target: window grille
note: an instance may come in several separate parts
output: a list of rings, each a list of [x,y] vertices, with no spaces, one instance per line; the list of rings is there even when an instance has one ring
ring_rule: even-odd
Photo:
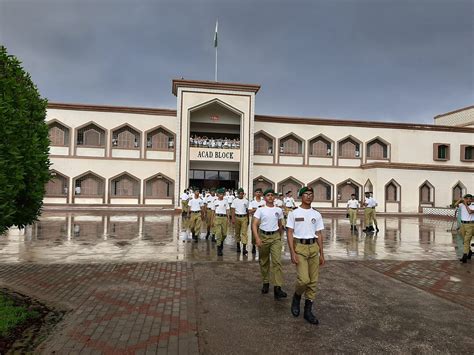
[[[438,153],[438,159],[448,159],[448,146],[444,145],[440,145],[437,147]]]
[[[328,184],[322,181],[316,181],[312,186],[314,193],[314,200],[317,201],[331,201],[332,198],[331,193],[331,186]]]
[[[174,190],[174,186],[173,182],[166,179],[158,176],[151,179],[146,182],[146,197],[151,198],[164,199],[168,199],[173,197]]]
[[[56,122],[49,125],[49,136],[50,144],[54,146],[68,146],[69,144],[69,129],[66,127]]]
[[[474,160],[474,147],[472,146],[466,146],[464,150],[464,159],[467,160]]]
[[[140,190],[140,185],[138,181],[128,175],[125,174],[111,180],[111,196],[118,197],[138,197]]]
[[[254,143],[254,153],[256,154],[269,155],[273,155],[273,144],[272,139],[262,134],[258,134],[255,136]]]
[[[147,149],[161,150],[172,151],[175,149],[175,144],[173,135],[161,128],[159,128],[147,134]]]
[[[132,149],[139,148],[140,144],[140,133],[131,128],[127,126],[125,126],[113,132],[112,137],[112,147],[115,148]]]
[[[101,147],[105,147],[105,131],[93,124],[90,124],[85,127],[81,128],[77,131],[77,145],[80,146]]]
[[[280,141],[280,153],[285,154],[293,155],[297,155],[302,154],[302,143],[294,137],[290,136]]]
[[[356,158],[360,157],[360,144],[356,142],[349,138],[339,143],[339,156],[343,158],[352,158],[356,157]]]
[[[262,189],[262,191],[264,191],[273,187],[271,183],[268,181],[262,178],[258,178],[254,180],[253,187],[253,191],[254,191],[258,188]]]
[[[67,196],[68,194],[68,179],[65,177],[54,172],[50,174],[55,174],[52,179],[47,182],[45,188],[45,196]]]
[[[382,142],[378,140],[374,140],[376,141],[373,141],[367,145],[367,156],[368,158],[377,159],[387,159],[388,157],[388,146]]]
[[[397,186],[392,182],[386,186],[386,201],[389,202],[394,202],[398,201],[397,194]]]
[[[88,174],[75,180],[75,192],[74,190],[76,196],[100,196],[100,197],[104,196],[105,186],[104,179],[101,178],[92,174]]]
[[[332,147],[331,143],[322,138],[316,138],[318,139],[312,141],[311,144],[311,151],[310,149],[311,156],[322,157],[332,156]]]

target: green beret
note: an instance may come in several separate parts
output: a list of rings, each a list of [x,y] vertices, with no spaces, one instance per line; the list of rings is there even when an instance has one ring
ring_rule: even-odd
[[[467,194],[462,197],[464,198],[471,198],[474,196],[470,194]]]
[[[275,191],[274,190],[270,188],[271,189],[266,189],[263,193],[264,197],[265,196],[270,193],[275,194]]]
[[[239,193],[244,193],[244,189],[242,188],[240,188],[236,191]]]
[[[210,191],[210,192],[214,192],[217,190],[215,188],[211,188]]]
[[[308,191],[313,192],[313,189],[310,187],[306,186],[302,188],[298,191],[298,196],[300,196],[301,197],[304,193]]]
[[[255,192],[263,192],[261,188],[257,188],[256,190],[255,188]]]
[[[224,194],[225,192],[225,188],[219,188],[218,190],[217,188],[217,193],[220,194]]]

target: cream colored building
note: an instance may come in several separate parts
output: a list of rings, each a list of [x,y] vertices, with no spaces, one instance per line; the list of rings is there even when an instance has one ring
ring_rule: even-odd
[[[177,98],[177,110],[53,103],[48,105],[47,122],[50,128],[52,172],[55,178],[46,186],[45,206],[137,206],[179,208],[179,194],[189,186],[243,188],[251,194],[255,187],[271,187],[284,192],[291,190],[295,195],[301,185],[312,185],[316,195],[314,206],[321,208],[345,208],[350,193],[355,193],[361,198],[365,191],[372,191],[379,204],[378,211],[416,213],[428,208],[446,207],[467,191],[474,192],[474,148],[473,107],[436,117],[432,125],[255,115],[255,102],[260,86],[230,83],[180,80],[173,80],[172,91]],[[213,141],[227,145],[219,147]]]

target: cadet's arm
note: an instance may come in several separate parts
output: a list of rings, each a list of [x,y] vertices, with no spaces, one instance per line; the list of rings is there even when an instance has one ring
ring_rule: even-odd
[[[258,228],[260,224],[260,219],[256,218],[255,217],[252,223],[252,231],[255,237],[256,245],[259,246],[261,245],[261,240],[258,232]]]
[[[322,231],[317,231],[316,234],[318,238],[317,237],[317,242],[319,247],[320,253],[320,265],[324,265],[325,261],[324,256],[323,245],[324,239]]]
[[[231,220],[232,224],[235,224],[235,208],[231,208]]]

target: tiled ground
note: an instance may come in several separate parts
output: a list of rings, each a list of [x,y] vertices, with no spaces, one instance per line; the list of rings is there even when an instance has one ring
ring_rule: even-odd
[[[1,265],[0,270],[0,284],[45,301],[60,308],[70,310],[61,326],[40,348],[45,353],[96,353],[115,354],[124,353],[193,354],[198,353],[191,266],[186,263],[132,263],[128,264],[64,265]]]

